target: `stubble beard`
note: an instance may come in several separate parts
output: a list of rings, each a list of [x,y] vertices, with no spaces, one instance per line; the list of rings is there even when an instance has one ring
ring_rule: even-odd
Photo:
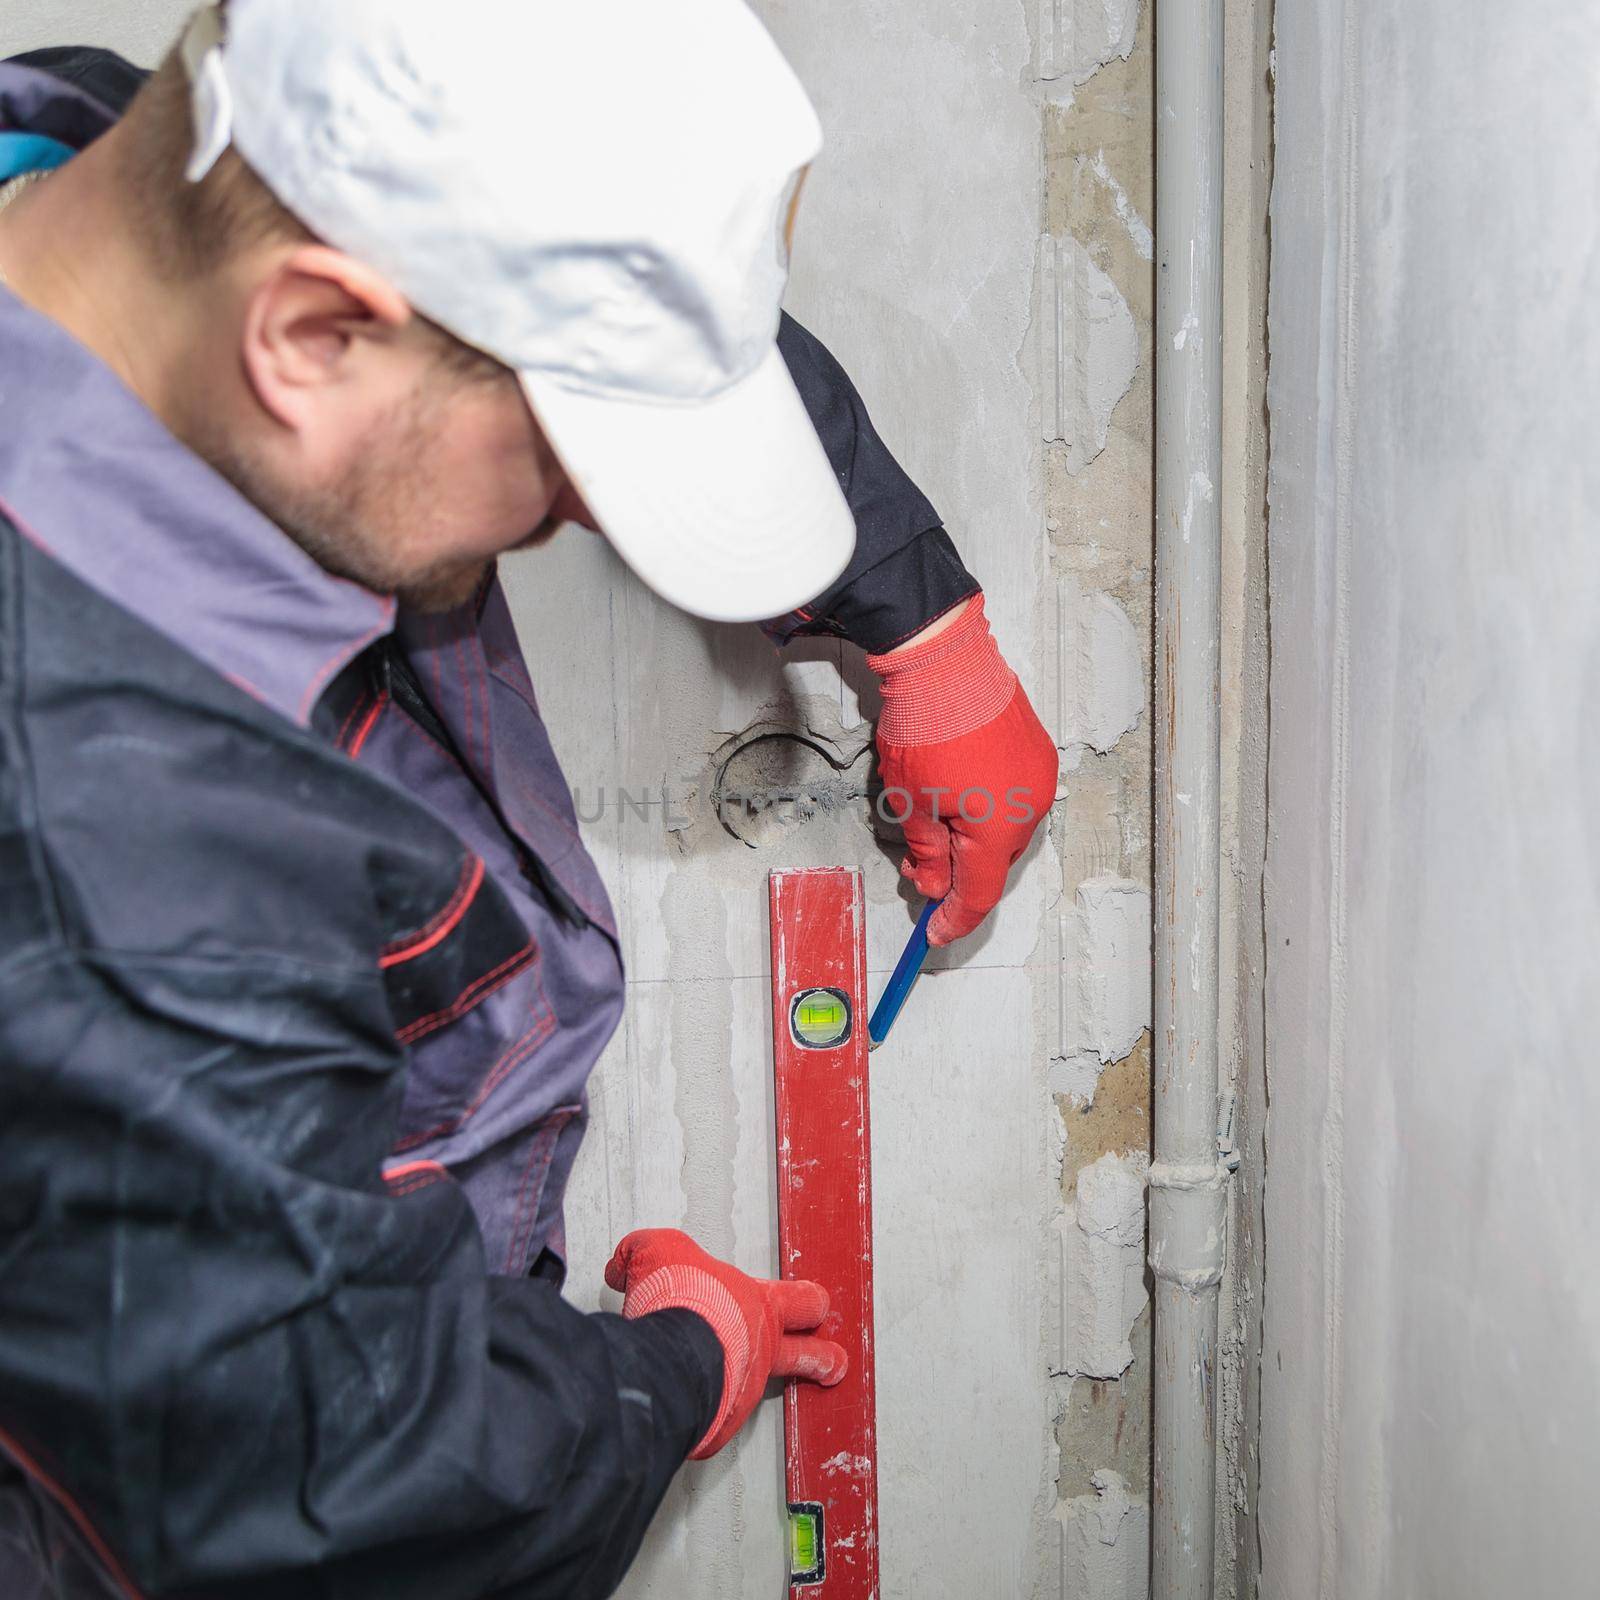
[[[473,598],[492,561],[408,561],[403,547],[407,540],[419,540],[426,511],[413,483],[418,463],[425,460],[431,428],[430,408],[419,396],[401,406],[397,414],[373,426],[367,444],[355,452],[354,465],[334,484],[309,488],[287,484],[202,419],[194,430],[190,446],[323,569],[378,594],[395,596],[406,608],[427,613],[455,609]]]

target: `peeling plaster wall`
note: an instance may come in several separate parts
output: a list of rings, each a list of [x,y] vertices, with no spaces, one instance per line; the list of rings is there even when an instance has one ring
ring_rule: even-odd
[[[1058,1513],[1061,1525],[1063,1594],[1102,1600],[1145,1600],[1149,1593],[1150,1510],[1146,1499],[1130,1495],[1120,1475],[1108,1469],[1097,1469],[1093,1475],[1094,1492],[1063,1501]]]
[[[1147,885],[1107,875],[1083,880],[1076,889],[1074,914],[1061,916],[1062,944],[1071,953],[1060,970],[1062,1033],[1059,1052],[1051,1067],[1051,1088],[1056,1094],[1068,1096],[1080,1112],[1093,1104],[1101,1073],[1111,1064],[1129,1056],[1150,1023],[1152,967],[1150,894]]]
[[[1130,1332],[1149,1299],[1145,1284],[1145,1189],[1149,1163],[1143,1153],[1119,1156],[1108,1152],[1078,1170],[1075,1197],[1063,1214],[1063,1319],[1059,1375],[1100,1379],[1119,1379],[1134,1361]]]
[[[1150,1076],[1148,1020],[1151,185],[1149,8],[1135,0],[1048,0],[988,7],[765,0],[760,9],[819,103],[829,143],[806,188],[790,304],[842,357],[888,440],[939,507],[985,590],[998,637],[1064,752],[1059,815],[1018,869],[1005,905],[982,935],[935,961],[873,1073],[884,1596],[891,1600],[1029,1596],[1138,1600],[1148,1589],[1149,1313],[1141,1263]],[[614,1306],[599,1277],[613,1241],[638,1223],[678,1223],[755,1273],[776,1261],[765,894],[769,866],[859,862],[867,870],[872,987],[881,984],[910,926],[890,840],[876,837],[861,801],[876,694],[849,647],[803,644],[778,657],[755,631],[698,624],[653,601],[597,540],[573,534],[506,564],[505,579],[554,741],[564,760],[625,931],[630,979],[626,1022],[593,1079],[592,1127],[569,1196],[574,1301]],[[779,1410],[767,1405],[733,1450],[682,1473],[622,1593],[631,1600],[721,1600],[779,1591],[784,1568]],[[0,19],[6,53],[64,41],[104,43],[153,65],[191,8],[189,0],[22,0]],[[785,807],[740,821],[751,848],[724,833],[711,799],[721,761],[750,730],[803,730],[826,756],[776,744],[727,776],[834,798],[801,822]]]
[[[1045,440],[1045,508],[1056,600],[1057,734],[1063,757],[1062,798],[1056,821],[1062,888],[1056,945],[1062,953],[1051,1075],[1062,1135],[1061,1340],[1056,1360],[1061,1537],[1050,1600],[1142,1600],[1148,1589],[1151,1331],[1145,1239],[1145,1178],[1150,1140],[1151,874],[1150,588],[1153,540],[1153,71],[1151,6],[1108,0],[1044,0],[1040,62],[1046,74],[1044,227],[1037,326]]]
[[[1600,1291],[1594,1141],[1600,1122],[1600,744],[1600,455],[1593,438],[1600,377],[1600,3],[1540,0],[1466,8],[1440,0],[1278,0],[1275,177],[1272,205],[1270,563],[1272,663],[1267,875],[1265,1316],[1260,1405],[1260,1593],[1263,1597],[1590,1595],[1600,1570]]]
[[[883,1567],[886,1596],[1134,1596],[1147,1584],[1150,1330],[1143,1262],[1143,1177],[1149,1142],[1149,596],[1151,529],[1151,59],[1146,11],[1129,3],[1099,41],[1080,27],[1075,68],[1052,76],[1032,10],[959,6],[767,4],[762,10],[818,101],[830,142],[806,189],[790,304],[841,355],[898,455],[928,490],[986,588],[998,635],[1063,750],[1067,770],[1055,825],[1028,856],[993,928],[955,955],[938,957],[873,1072]],[[574,1244],[587,1264],[573,1292],[593,1299],[607,1242],[636,1220],[707,1216],[718,1244],[758,1272],[773,1261],[763,873],[776,863],[860,861],[867,866],[872,981],[882,982],[908,927],[890,842],[874,840],[857,803],[793,826],[762,819],[757,852],[732,843],[707,816],[716,745],[748,728],[802,728],[848,761],[877,707],[850,648],[814,645],[776,659],[752,632],[702,627],[660,609],[586,539],[520,565],[514,593],[529,650],[557,662],[614,655],[610,680],[558,673],[543,699],[563,752],[597,785],[619,770],[663,784],[690,822],[662,840],[632,823],[588,829],[617,888],[631,945],[630,1021],[596,1079],[595,1136],[576,1179]],[[733,1453],[684,1474],[625,1594],[730,1597],[752,1592],[781,1567],[779,1439],[771,1411]],[[692,1031],[668,995],[732,981],[732,1019]],[[580,581],[610,593],[605,623],[562,602]],[[616,707],[613,727],[571,742],[598,700]],[[1121,1494],[1117,1515],[1095,1513],[1093,1548],[1081,1542],[1086,1506]],[[675,925],[686,879],[697,885],[693,927]]]

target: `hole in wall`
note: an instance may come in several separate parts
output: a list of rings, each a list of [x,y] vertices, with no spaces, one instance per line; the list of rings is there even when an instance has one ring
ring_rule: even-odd
[[[759,849],[819,816],[832,816],[868,805],[875,787],[875,773],[867,739],[842,747],[825,738],[788,729],[770,729],[743,733],[721,756],[711,788],[712,807],[724,832],[748,847]]]

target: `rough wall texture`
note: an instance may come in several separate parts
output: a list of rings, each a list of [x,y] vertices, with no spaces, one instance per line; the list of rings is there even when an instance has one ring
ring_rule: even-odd
[[[1266,1296],[1261,1403],[1260,1594],[1268,1598],[1594,1594],[1600,1563],[1600,1288],[1593,1269],[1600,1212],[1593,1175],[1600,1081],[1592,1067],[1600,1024],[1600,758],[1593,731],[1600,717],[1600,460],[1593,429],[1600,384],[1600,3],[1539,0],[1464,8],[1440,0],[1278,0],[1271,310],[1271,746],[1266,910],[1267,989]]]
[[[859,656],[847,646],[812,646],[777,656],[755,630],[702,627],[644,596],[597,542],[577,534],[511,567],[514,606],[557,745],[580,787],[666,785],[675,820],[608,814],[585,830],[615,891],[629,944],[628,1022],[595,1077],[594,1122],[569,1214],[577,1300],[600,1304],[598,1273],[614,1236],[639,1221],[687,1222],[752,1271],[770,1272],[775,1260],[765,875],[771,866],[858,861],[866,867],[871,984],[880,985],[910,927],[891,843],[877,841],[860,794],[874,702]],[[1033,78],[1030,16],[1020,7],[825,2],[760,7],[818,103],[828,140],[801,208],[790,305],[845,361],[889,442],[932,497],[986,588],[997,634],[1048,722],[1054,716],[1056,597],[1049,585],[1032,323],[1040,219],[1040,92]],[[1053,1115],[1047,1080],[1058,988],[1053,972],[1059,869],[1047,829],[1024,862],[992,927],[933,965],[872,1068],[882,1557],[885,1596],[1028,1595],[1053,1574],[1059,1543],[1046,1335]],[[769,1406],[734,1450],[682,1474],[623,1593],[700,1600],[777,1592],[784,1567],[778,1408]],[[754,848],[723,831],[710,800],[717,772],[730,755],[749,778],[813,792],[829,785],[858,796],[813,814],[729,818]],[[751,732],[804,730],[832,759],[782,743],[738,754]]]
[[[935,501],[986,588],[998,636],[1064,751],[1065,777],[1055,825],[1025,860],[993,925],[956,954],[938,958],[873,1073],[884,1595],[1139,1598],[1148,1588],[1149,1324],[1143,1277],[1143,1174],[1149,1139],[1148,933],[1151,191],[1149,11],[1134,0],[1048,0],[1044,6],[767,1],[759,7],[815,95],[830,141],[806,191],[790,305],[842,356],[886,436]],[[869,675],[849,648],[805,645],[778,659],[756,632],[702,626],[653,602],[596,541],[575,534],[507,566],[507,581],[544,708],[629,940],[628,1020],[594,1079],[593,1125],[568,1207],[576,1300],[606,1304],[598,1273],[613,1240],[638,1222],[677,1222],[755,1272],[776,1261],[764,876],[771,865],[860,861],[868,871],[870,963],[879,984],[910,926],[889,841],[876,837],[861,801],[874,701]],[[624,1595],[705,1600],[777,1592],[783,1570],[779,1414],[769,1405],[733,1451],[682,1474]],[[93,41],[153,64],[191,8],[188,0],[18,0],[0,18],[0,50]],[[818,801],[719,819],[711,797],[725,764],[729,786],[789,789]],[[760,732],[804,732],[811,743],[748,744]]]
[[[1148,17],[1130,3],[1094,39],[1070,6],[1034,41],[1023,9],[769,4],[763,10],[820,104],[830,143],[808,187],[790,303],[846,361],[891,443],[933,496],[987,588],[999,635],[1063,748],[1065,773],[1054,829],[1029,858],[992,931],[935,966],[874,1068],[882,1514],[885,1595],[1142,1595],[1146,1584],[1149,1336],[1143,1261],[1143,1175],[1149,1138],[1148,1039],[1151,99]],[[633,823],[593,829],[634,941],[629,1024],[596,1080],[596,1135],[580,1178],[574,1232],[591,1276],[609,1238],[637,1218],[697,1217],[711,1239],[758,1271],[771,1263],[770,1126],[760,876],[773,863],[864,860],[868,869],[870,963],[881,976],[907,927],[887,845],[875,845],[858,803],[801,823],[740,823],[757,851],[732,843],[705,812],[715,766],[748,730],[805,729],[844,764],[863,749],[873,699],[850,650],[824,646],[777,663],[751,635],[697,627],[641,597],[598,546],[583,540],[518,568],[518,614],[535,659],[593,661],[599,619],[565,603],[578,584],[610,594],[603,648],[617,653],[609,676],[557,671],[544,703],[555,727],[583,728],[597,700],[616,707],[614,724],[571,749],[579,783],[615,782],[619,771],[663,783],[691,822],[662,839]],[[747,1594],[780,1567],[776,1417],[768,1415],[728,1458],[685,1474],[626,1592],[667,1596]],[[731,975],[731,1014],[688,1018]],[[1062,1165],[1059,1203],[1046,1182],[1053,1154]],[[789,778],[823,775],[797,754]]]
[[[1153,67],[1151,5],[1083,5],[1059,0],[1043,8],[1042,70],[1059,69],[1046,85],[1044,223],[1039,320],[1045,459],[1045,505],[1057,599],[1059,739],[1063,753],[1063,798],[1056,821],[1062,867],[1060,1026],[1050,1076],[1063,1126],[1063,1339],[1058,1371],[1062,1555],[1053,1595],[1118,1600],[1148,1591],[1151,1330],[1145,1261],[1145,1178],[1150,1140],[1150,593],[1153,534]]]

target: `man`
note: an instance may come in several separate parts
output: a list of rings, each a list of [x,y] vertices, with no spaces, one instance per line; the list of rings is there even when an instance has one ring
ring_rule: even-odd
[[[561,1193],[583,1128],[584,1082],[622,1006],[617,934],[536,706],[493,563],[571,519],[598,526],[653,588],[699,614],[855,639],[884,678],[881,766],[909,797],[907,873],[944,903],[934,937],[957,938],[981,921],[1053,795],[1056,753],[990,639],[980,597],[928,504],[895,466],[828,352],[777,312],[799,179],[819,142],[809,103],[765,35],[735,0],[613,0],[605,7],[370,0],[237,0],[201,14],[148,86],[101,52],[50,52],[0,69],[0,468],[0,1595],[593,1596],[611,1592],[680,1461],[720,1449],[752,1412],[770,1375],[838,1381],[842,1351],[814,1335],[827,1303],[817,1285],[757,1282],[662,1229],[624,1239],[607,1271],[624,1313],[584,1316],[562,1301]],[[933,797],[978,789],[1013,801],[949,817]]]

